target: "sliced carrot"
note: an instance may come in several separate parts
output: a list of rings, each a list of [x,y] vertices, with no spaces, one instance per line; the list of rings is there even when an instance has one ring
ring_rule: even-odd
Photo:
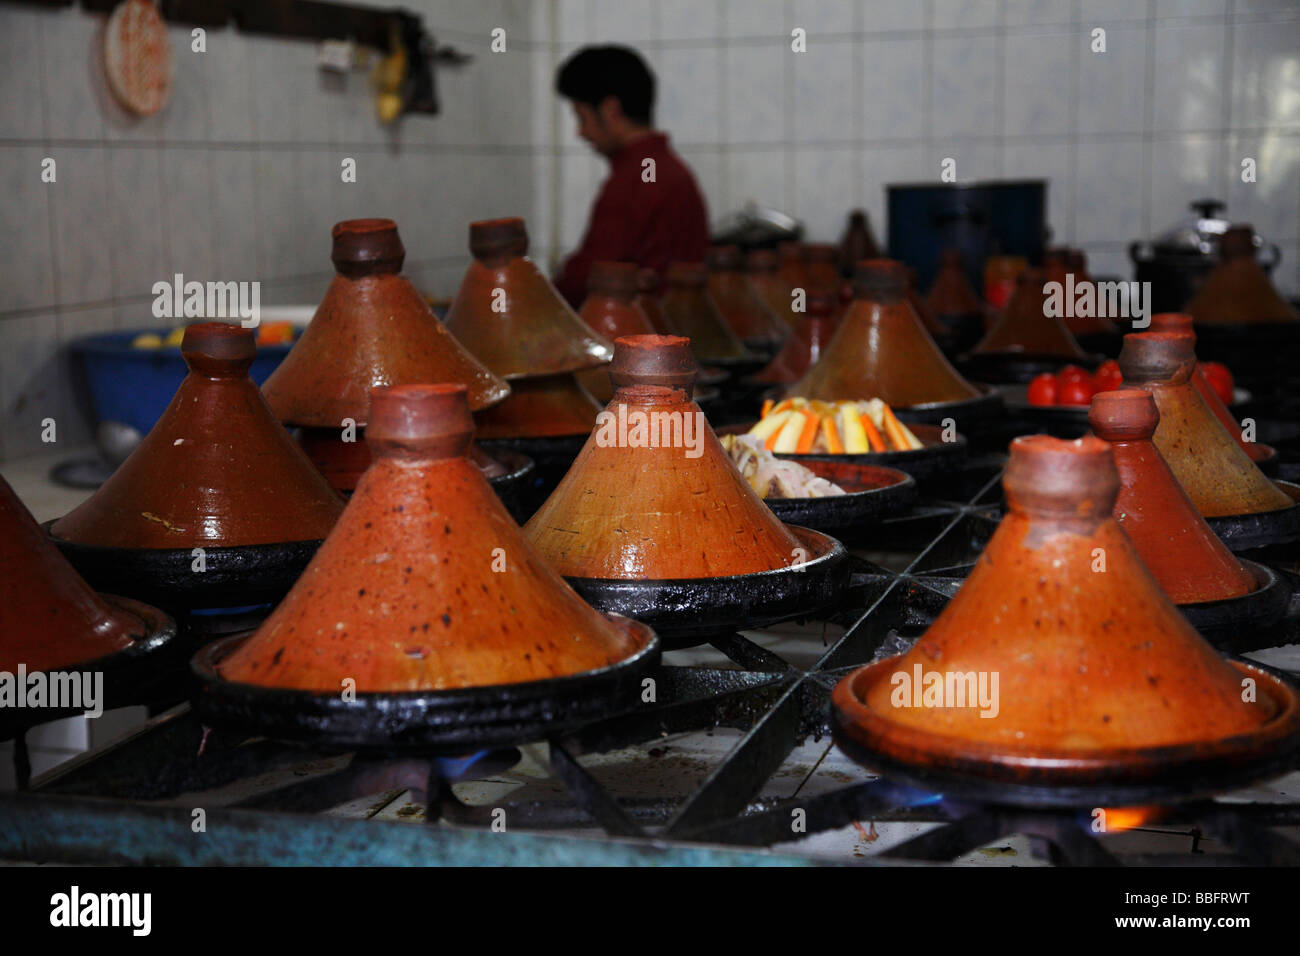
[[[772,399],[766,399],[763,403],[760,418],[766,418],[772,411],[774,403]]]
[[[794,407],[794,403],[792,398],[787,398],[778,403],[771,411],[774,413],[784,411]]]
[[[820,423],[819,417],[815,414],[806,411],[802,413],[805,420],[804,426],[799,436],[796,448],[796,454],[806,454],[811,450],[817,434]]]
[[[880,452],[888,449],[879,431],[868,414],[862,413],[860,418],[872,452]]]
[[[844,452],[844,447],[834,420],[833,415],[828,415],[822,419],[822,428],[828,452],[834,454],[840,454]]]
[[[882,422],[884,429],[890,440],[895,446],[897,450],[909,450],[911,446],[901,425],[888,405],[884,404],[882,408]]]

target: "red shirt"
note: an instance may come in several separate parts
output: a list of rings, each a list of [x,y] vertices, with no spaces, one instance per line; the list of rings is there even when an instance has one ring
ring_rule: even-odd
[[[576,309],[586,297],[588,272],[594,262],[602,260],[633,262],[657,270],[662,281],[670,261],[704,261],[709,243],[708,219],[705,201],[688,166],[670,148],[666,134],[653,133],[629,143],[610,157],[610,172],[593,207],[587,229],[579,249],[567,259],[554,281],[558,289]],[[643,160],[654,159],[654,182],[643,181]]]

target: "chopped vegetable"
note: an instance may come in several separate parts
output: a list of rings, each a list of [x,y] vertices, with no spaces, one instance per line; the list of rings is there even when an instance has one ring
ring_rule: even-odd
[[[761,442],[765,449],[780,454],[799,453],[857,454],[920,449],[923,445],[882,400],[829,402],[792,397],[779,402],[765,401],[761,420],[751,428],[749,434]]]
[[[721,443],[742,475],[754,491],[764,498],[809,498],[841,495],[845,493],[842,488],[823,478],[796,462],[773,457],[752,434],[722,436]]]

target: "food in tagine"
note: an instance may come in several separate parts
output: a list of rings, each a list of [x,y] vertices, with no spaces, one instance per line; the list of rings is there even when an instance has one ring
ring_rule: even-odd
[[[765,447],[761,439],[753,435],[723,435],[719,440],[744,478],[761,498],[813,498],[834,496],[846,494],[843,489],[794,461],[778,458]]]
[[[762,417],[748,432],[770,451],[789,454],[859,454],[872,452],[919,450],[924,445],[896,416],[890,407],[879,399],[831,402],[793,398],[765,404]]]

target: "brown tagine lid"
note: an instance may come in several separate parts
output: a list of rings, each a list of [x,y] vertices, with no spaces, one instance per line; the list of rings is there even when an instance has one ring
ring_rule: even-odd
[[[378,385],[430,382],[459,382],[467,386],[471,407],[476,410],[499,402],[509,394],[509,387],[479,362],[444,328],[410,280],[400,274],[405,254],[395,222],[386,218],[339,221],[333,228],[332,260],[337,272],[310,323],[284,360],[263,384],[263,393],[280,421],[297,426],[339,429],[347,417],[361,427],[367,422],[369,389]]]
[[[709,273],[707,286],[709,294],[728,325],[744,343],[773,344],[781,342],[788,335],[788,327],[774,314],[743,270],[744,259],[737,246],[716,246],[709,249],[708,264]]]
[[[839,268],[843,276],[851,276],[857,263],[863,260],[881,258],[882,253],[871,230],[867,214],[864,210],[856,209],[851,212],[839,245]]]
[[[834,316],[837,304],[835,298],[824,292],[815,292],[807,297],[807,312],[794,313],[799,319],[793,333],[780,351],[766,367],[752,377],[755,381],[784,384],[796,382],[817,362],[825,351],[835,331],[836,323]]]
[[[804,285],[810,291],[836,292],[844,282],[839,271],[839,247],[833,244],[817,243],[804,244]]]
[[[449,331],[492,372],[508,380],[580,370],[606,364],[612,356],[612,344],[588,329],[526,254],[529,243],[523,219],[511,218],[470,223],[469,246],[473,257],[445,321]]]
[[[1282,704],[1268,693],[1244,702],[1242,673],[1220,658],[1163,593],[1112,514],[1119,483],[1109,444],[1091,436],[1070,442],[1038,434],[1013,440],[1003,483],[1009,509],[959,592],[908,652],[858,671],[838,685],[832,698],[842,727],[857,742],[910,764],[949,767],[974,762],[1014,774],[1089,768],[1099,773],[1149,764],[1151,748],[1219,742],[1255,731],[1272,721]],[[932,673],[985,675],[996,706],[927,706],[903,684]]]
[[[1239,423],[1208,381],[1198,361],[1192,375],[1192,383],[1208,407],[1251,460],[1258,463],[1269,455],[1259,443],[1244,441],[1243,431]],[[1187,313],[1160,313],[1152,316],[1150,331],[1176,332],[1191,336],[1193,348],[1196,342],[1192,316]]]
[[[776,252],[778,261],[778,274],[784,283],[791,288],[806,288],[808,282],[807,277],[806,250],[803,243],[792,240],[779,242]]]
[[[1030,268],[1022,271],[1017,277],[1015,289],[1006,308],[974,350],[975,354],[998,353],[1024,353],[1034,355],[1052,355],[1085,360],[1086,355],[1060,317],[1046,314],[1047,293],[1043,292],[1047,274],[1042,269]]]
[[[610,373],[617,389],[590,438],[555,491],[523,528],[529,540],[554,568],[567,577],[649,580],[732,576],[786,567],[796,562],[800,544],[739,475],[691,396],[697,368],[687,339],[673,336],[636,336],[617,339],[615,359]]]
[[[1220,245],[1220,261],[1209,274],[1186,308],[1198,323],[1221,325],[1290,322],[1300,321],[1300,313],[1281,297],[1256,259],[1253,228],[1248,224],[1233,226],[1224,233]]]
[[[650,268],[640,268],[637,273],[637,303],[644,313],[657,334],[669,334],[660,302],[662,290],[662,284],[656,271]]]
[[[911,306],[906,295],[906,266],[894,260],[880,259],[860,263],[854,281],[855,298],[823,354],[806,375],[789,390],[789,395],[828,401],[877,398],[898,407],[971,399],[980,394],[949,364]]]
[[[1053,248],[1046,251],[1044,262],[1046,281],[1059,283],[1063,291],[1064,301],[1076,301],[1080,289],[1086,285],[1092,285],[1093,281],[1087,273],[1085,254],[1079,250],[1064,248]],[[1116,324],[1106,317],[1065,315],[1063,321],[1072,334],[1077,335],[1114,333],[1118,331]],[[1096,304],[1094,288],[1094,304]]]
[[[7,482],[0,476],[0,601],[5,609],[5,626],[0,629],[0,670],[14,675],[20,663],[30,672],[54,670],[94,661],[127,649],[149,632],[148,622],[129,610],[129,604],[110,603],[94,592],[47,537]]]
[[[693,352],[699,361],[706,362],[751,359],[755,358],[723,318],[707,289],[707,272],[703,263],[674,262],[668,269],[666,291],[660,303],[666,324],[673,334],[690,339]]]
[[[1206,405],[1190,379],[1196,362],[1191,335],[1174,332],[1150,332],[1126,334],[1119,359],[1125,386],[1145,389],[1152,394],[1161,414],[1153,440],[1182,487],[1204,517],[1213,517],[1274,511],[1294,505],[1292,499],[1267,479]]]
[[[917,289],[917,277],[915,268],[906,267],[907,287],[907,299],[913,310],[921,320],[923,325],[932,336],[946,334],[948,330],[944,325],[930,309]]]
[[[579,316],[595,332],[611,341],[625,335],[658,334],[637,300],[638,284],[637,267],[631,263],[598,261],[592,264],[588,280],[588,294],[579,311]],[[581,371],[577,376],[583,387],[602,403],[607,402],[614,394],[606,367]]]
[[[941,253],[939,270],[924,300],[931,312],[941,319],[972,315],[984,315],[985,307],[968,280],[963,265],[962,253],[957,249],[946,249]]]
[[[792,288],[781,275],[777,251],[768,249],[760,249],[749,252],[746,259],[746,269],[754,289],[777,317],[790,328],[795,328],[798,323],[798,314],[793,310]]]
[[[1215,535],[1177,481],[1152,441],[1160,415],[1151,393],[1141,389],[1121,389],[1097,394],[1092,401],[1088,419],[1096,435],[1111,444],[1120,484],[1113,515],[1129,537],[1142,560],[1171,601],[1181,604],[1219,600],[1250,593],[1256,586],[1252,576]]]
[[[127,459],[90,498],[50,527],[55,538],[80,544],[130,549],[169,549],[199,546],[238,546],[324,539],[343,508],[341,499],[278,420],[248,373],[256,352],[253,330],[217,322],[189,325],[180,350],[190,370],[162,416]]]
[[[283,688],[337,693],[344,678],[354,678],[357,691],[435,690],[522,682],[575,674],[613,665],[640,649],[631,634],[591,609],[534,553],[477,468],[465,456],[473,430],[463,385],[409,385],[374,389],[367,438],[374,458],[338,523],[287,596],[254,635],[219,665],[226,680]]]

